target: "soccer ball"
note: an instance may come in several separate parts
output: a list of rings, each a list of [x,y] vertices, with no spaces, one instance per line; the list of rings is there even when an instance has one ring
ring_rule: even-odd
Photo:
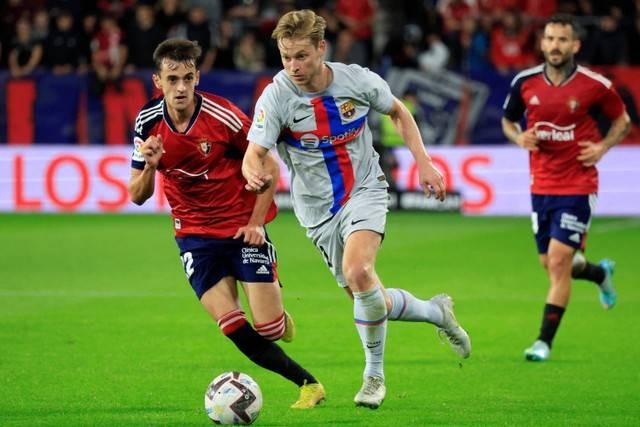
[[[233,372],[225,372],[215,378],[209,385],[204,397],[205,410],[209,418],[217,424],[252,424],[257,418],[262,406],[262,394],[259,386],[249,375],[235,371]]]

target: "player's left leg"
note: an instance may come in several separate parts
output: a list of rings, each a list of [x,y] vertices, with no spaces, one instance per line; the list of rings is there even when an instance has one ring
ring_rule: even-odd
[[[282,300],[280,287],[279,283],[276,281],[271,283],[258,283],[257,286],[251,286],[243,281],[243,287],[248,300],[255,328],[257,332],[267,339],[273,341],[280,339],[285,342],[291,342],[295,334],[295,326],[290,315],[284,310]]]
[[[579,232],[570,236],[573,237],[580,236],[579,245],[573,259],[572,277],[576,279],[581,279],[590,281],[598,285],[600,301],[604,309],[612,309],[616,302],[617,296],[612,280],[615,264],[614,262],[608,259],[603,259],[597,264],[589,262],[583,255],[586,245],[587,233],[591,223],[593,212],[597,203],[597,194],[593,194],[570,197],[567,199],[573,203],[572,219],[578,227],[575,230]]]
[[[269,341],[274,341],[282,337],[285,331],[285,314],[283,310],[279,283],[275,281],[269,283],[243,282],[242,283],[251,311],[256,331],[264,338]],[[285,376],[300,386],[300,394],[298,399],[291,407],[295,409],[307,409],[315,406],[325,399],[325,392],[323,386],[308,372],[282,351],[279,347],[272,343],[264,352],[263,359],[267,359],[280,366],[287,372]]]
[[[255,326],[255,331],[251,328],[243,328],[232,338],[245,354],[249,354],[252,361],[285,377],[300,387],[299,399],[291,407],[297,409],[313,408],[325,398],[324,388],[314,377],[273,342],[285,334],[286,317],[283,308],[279,283],[277,277],[276,252],[267,235],[267,242],[259,247],[248,246],[239,241],[235,245],[234,255],[230,255],[230,261],[234,275],[242,284],[248,300]]]
[[[609,259],[603,259],[597,264],[592,263],[587,260],[581,251],[577,251],[573,259],[572,278],[586,280],[594,283],[598,286],[600,302],[606,310],[613,308],[616,303],[617,298],[617,294],[612,282],[612,278],[615,266],[615,262]]]
[[[433,324],[438,327],[438,331],[446,337],[452,348],[459,356],[466,358],[470,356],[471,350],[471,346],[470,339],[467,332],[461,327],[456,319],[453,309],[454,304],[452,298],[445,294],[440,294],[435,296],[428,300],[422,300],[416,297],[409,292],[403,289],[393,288],[386,289],[387,297],[387,305],[389,312],[388,320],[394,320],[414,322],[425,322]]]

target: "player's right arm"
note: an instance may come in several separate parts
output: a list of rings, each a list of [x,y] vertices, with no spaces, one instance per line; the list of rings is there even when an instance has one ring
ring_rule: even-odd
[[[242,166],[242,173],[247,182],[244,189],[260,194],[264,192],[272,185],[274,177],[270,172],[268,163],[269,150],[275,146],[284,125],[280,115],[280,111],[284,102],[277,97],[274,83],[270,83],[265,89],[256,103],[254,117],[247,138],[249,143],[244,155]]]
[[[162,140],[161,135],[147,137],[145,141],[141,143],[138,149],[144,158],[145,164],[143,170],[132,168],[128,188],[130,198],[134,204],[141,205],[154,194],[155,182],[155,173],[163,153]]]
[[[503,117],[502,120],[502,129],[505,136],[512,142],[529,151],[538,151],[538,145],[539,141],[535,134],[535,128],[531,127],[525,131],[522,131],[519,123],[511,121]]]
[[[512,80],[510,91],[503,105],[504,114],[501,122],[504,135],[508,140],[529,151],[538,151],[538,145],[539,141],[535,134],[535,128],[531,127],[523,132],[519,123],[525,112],[526,106],[521,94],[521,85],[525,78],[519,78],[520,74]]]

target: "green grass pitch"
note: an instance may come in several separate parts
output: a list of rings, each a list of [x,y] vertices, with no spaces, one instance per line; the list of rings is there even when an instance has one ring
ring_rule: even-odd
[[[590,231],[588,256],[595,261],[606,255],[618,261],[615,282],[619,292],[618,306],[608,313],[600,308],[594,285],[577,281],[549,363],[525,363],[522,350],[536,337],[547,287],[546,277],[538,263],[528,218],[479,218],[440,214],[395,213],[389,216],[388,231],[378,261],[378,271],[387,287],[403,287],[424,298],[445,291],[455,298],[457,317],[470,333],[473,345],[472,358],[461,362],[438,338],[433,325],[389,322],[386,356],[387,399],[378,411],[354,407],[352,400],[361,382],[363,356],[353,323],[351,303],[333,281],[320,256],[290,213],[282,213],[268,229],[278,248],[285,303],[297,322],[298,334],[294,343],[281,345],[325,384],[328,401],[313,411],[295,411],[288,408],[298,394],[293,384],[250,363],[225,339],[194,297],[183,273],[167,216],[35,215],[0,215],[0,426],[36,426],[209,425],[203,409],[203,394],[210,379],[226,370],[242,370],[255,378],[263,389],[264,405],[257,425],[274,426],[541,425],[640,425],[640,261],[640,218],[596,218]]]

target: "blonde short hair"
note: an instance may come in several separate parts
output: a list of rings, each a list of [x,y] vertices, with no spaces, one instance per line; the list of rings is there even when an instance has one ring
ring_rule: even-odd
[[[288,12],[280,18],[276,27],[272,33],[272,38],[279,41],[285,38],[309,38],[313,44],[317,47],[319,42],[324,39],[324,35],[326,26],[326,22],[324,18],[318,15],[314,11],[307,9]]]

